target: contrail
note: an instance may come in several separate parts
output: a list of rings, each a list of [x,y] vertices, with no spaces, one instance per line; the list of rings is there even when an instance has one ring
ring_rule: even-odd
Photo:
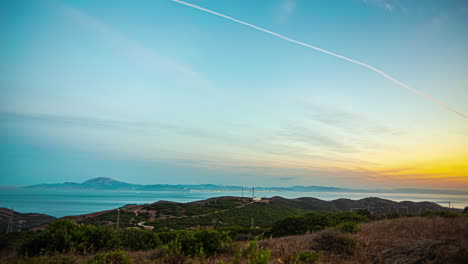
[[[342,55],[337,54],[321,48],[304,43],[282,35],[268,30],[243,21],[234,18],[199,6],[193,4],[178,0],[170,0],[170,1],[190,7],[212,14],[258,30],[293,43],[309,48],[313,49],[326,54],[336,57],[361,66],[365,67],[381,75],[387,79],[400,86],[440,106],[467,119],[468,115],[467,115],[456,110],[443,103],[432,97],[419,91],[400,81],[390,76],[386,73],[372,66],[362,62],[351,59]]]

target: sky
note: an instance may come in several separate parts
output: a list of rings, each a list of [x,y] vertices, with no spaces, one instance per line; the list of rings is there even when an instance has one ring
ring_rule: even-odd
[[[79,182],[96,177],[109,177],[132,183],[153,184],[212,184],[271,186],[317,185],[359,188],[424,188],[468,190],[468,120],[400,86],[369,69],[208,13],[168,0],[144,1],[25,1],[0,1],[0,185],[8,186],[71,181]],[[372,66],[463,114],[468,114],[468,2],[451,0],[404,1],[390,0],[339,0],[335,1],[277,0],[188,0],[188,2]]]

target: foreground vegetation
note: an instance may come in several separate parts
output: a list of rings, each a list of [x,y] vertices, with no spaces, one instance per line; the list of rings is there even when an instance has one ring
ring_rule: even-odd
[[[251,264],[274,263],[399,263],[398,259],[392,262],[384,262],[384,260],[399,258],[405,261],[409,258],[426,258],[434,263],[461,263],[468,258],[468,218],[459,214],[444,212],[427,212],[421,217],[408,217],[400,215],[373,215],[365,209],[358,212],[344,212],[328,214],[310,213],[304,215],[290,216],[274,223],[268,228],[248,228],[237,226],[215,228],[197,228],[193,230],[156,231],[131,228],[117,230],[113,227],[78,224],[72,221],[63,219],[52,222],[45,230],[38,232],[19,232],[11,234],[3,234],[1,238],[1,263],[8,263],[181,263],[247,263]],[[427,263],[426,262],[410,262],[403,263]]]

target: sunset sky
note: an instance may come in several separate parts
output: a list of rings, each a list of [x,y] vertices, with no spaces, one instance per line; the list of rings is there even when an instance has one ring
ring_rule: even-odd
[[[226,19],[167,0],[127,1],[45,1],[1,1],[0,6],[0,185],[18,185],[72,181],[80,182],[95,177],[109,177],[132,183],[155,184],[199,184],[203,183],[268,186],[316,185],[362,188],[391,188],[408,187],[468,190],[468,119],[417,95],[364,67],[290,42]],[[278,0],[188,0],[186,1],[373,66],[462,113],[468,114],[468,1],[340,0],[336,1]]]

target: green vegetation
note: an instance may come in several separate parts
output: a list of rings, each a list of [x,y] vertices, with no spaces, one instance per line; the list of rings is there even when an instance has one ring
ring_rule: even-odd
[[[366,217],[354,212],[338,212],[340,213],[328,214],[310,213],[303,216],[294,216],[288,217],[273,224],[271,230],[271,234],[275,237],[291,235],[298,235],[310,232],[322,230],[329,227],[336,227],[344,231],[353,232],[357,231],[357,223],[368,221],[367,217]]]
[[[247,228],[252,226],[252,224],[256,227],[269,227],[276,221],[292,215],[298,215],[302,210],[295,208],[289,208],[277,203],[272,202],[270,203],[248,203],[241,207],[234,207],[228,210],[222,209],[221,211],[217,210],[211,212],[207,215],[203,215],[195,217],[187,217],[160,219],[152,222],[148,222],[145,224],[154,226],[157,230],[172,229],[183,229],[195,226],[213,226],[218,228],[235,225]]]
[[[259,249],[257,240],[252,240],[254,241],[251,241],[247,249],[243,252],[243,256],[247,259],[247,264],[267,264],[271,256],[271,251],[267,249]]]
[[[421,216],[426,217],[444,217],[453,218],[459,216],[459,214],[453,212],[445,211],[427,211],[423,213],[422,212]]]
[[[335,229],[343,233],[356,233],[360,230],[359,227],[358,223],[349,221],[348,221],[338,224],[335,228]]]
[[[284,263],[287,264],[311,264],[315,263],[320,259],[321,253],[321,252],[318,253],[314,251],[309,250],[305,250],[289,256],[284,259]]]
[[[102,251],[119,249],[132,250],[145,250],[157,248],[163,244],[169,247],[180,246],[180,254],[190,256],[203,254],[208,256],[221,251],[228,247],[232,241],[227,232],[208,229],[204,229],[195,231],[189,230],[183,230],[161,233],[159,234],[152,231],[137,229],[131,229],[118,231],[110,227],[86,225],[79,225],[69,220],[56,220],[50,224],[46,230],[32,235],[21,244],[18,251],[19,255],[30,256],[34,256],[46,254],[52,255],[58,253],[88,253]]]
[[[82,263],[85,264],[131,264],[135,263],[133,261],[125,252],[121,251],[115,251],[113,252],[101,253],[86,261]]]
[[[421,217],[402,218],[403,214],[377,214],[365,209],[361,209],[354,212],[346,211],[336,212],[322,203],[318,205],[313,199],[298,200],[289,200],[280,198],[257,202],[246,199],[227,197],[220,199],[216,199],[186,204],[163,202],[146,205],[132,205],[120,208],[120,229],[116,229],[117,210],[76,218],[78,222],[61,218],[52,222],[44,230],[35,232],[25,231],[8,234],[0,234],[0,252],[14,252],[15,257],[10,263],[71,263],[140,263],[140,258],[149,261],[144,263],[203,263],[210,258],[208,263],[265,264],[271,261],[272,256],[278,257],[285,263],[315,263],[334,255],[345,256],[349,258],[361,256],[362,250],[355,241],[361,235],[369,236],[368,227],[375,223],[361,224],[370,220],[387,218],[388,223],[401,221],[409,222],[413,219],[422,219],[426,221],[461,221],[467,219],[450,212],[431,211],[423,213]],[[280,243],[282,239],[293,240],[309,244],[299,248],[293,243],[274,247],[269,241]],[[276,238],[293,235],[300,235],[313,232],[319,232],[313,235]],[[312,208],[324,209],[324,213],[312,212]],[[154,230],[143,230],[148,226],[154,226]],[[250,241],[248,245],[241,241]],[[144,222],[141,226],[136,224]]]

